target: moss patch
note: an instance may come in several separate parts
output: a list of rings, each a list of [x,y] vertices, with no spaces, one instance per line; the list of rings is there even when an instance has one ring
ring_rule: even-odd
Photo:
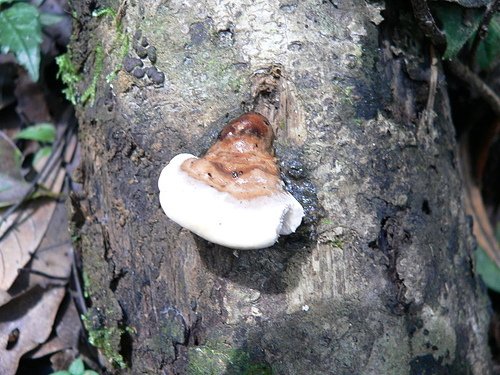
[[[77,70],[72,61],[70,52],[68,52],[55,58],[58,66],[59,70],[57,74],[57,78],[60,78],[65,86],[63,93],[68,101],[69,101],[75,106],[77,102],[77,85],[81,80],[82,78],[80,74],[78,74]]]
[[[244,375],[271,375],[272,371],[271,367],[265,363],[251,361],[250,354],[243,350],[232,348],[224,344],[210,344],[189,349],[189,356],[188,375],[210,375],[225,374],[229,375],[233,374]]]
[[[101,327],[99,323],[99,316],[91,308],[87,313],[81,316],[84,326],[88,333],[88,340],[90,344],[102,351],[102,354],[116,367],[123,369],[127,367],[123,358],[118,349],[120,346],[121,337],[127,330],[126,328],[114,327],[106,327],[108,326]]]
[[[90,84],[87,88],[83,93],[81,98],[81,102],[84,106],[89,100],[92,105],[94,101],[97,88],[97,83],[101,74],[103,69],[104,55],[104,50],[102,45],[98,45],[95,50],[95,54],[93,74],[92,79]]]

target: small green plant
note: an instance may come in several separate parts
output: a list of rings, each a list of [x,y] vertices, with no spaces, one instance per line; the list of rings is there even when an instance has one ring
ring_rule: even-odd
[[[33,81],[38,81],[39,77],[40,53],[40,45],[42,41],[42,27],[54,24],[61,20],[63,16],[41,13],[36,6],[28,3],[20,2],[14,2],[14,0],[0,0],[0,49],[1,53],[7,53],[12,52],[20,65],[21,65],[27,70]]]
[[[75,106],[77,102],[77,85],[82,79],[71,60],[71,56],[69,52],[64,54],[56,57],[56,62],[59,68],[59,70],[57,74],[57,78],[60,78],[65,86],[65,87],[62,91],[68,101],[69,101]]]
[[[33,165],[36,166],[38,162],[42,159],[47,157],[51,154],[52,150],[51,144],[55,141],[56,135],[56,130],[53,124],[49,123],[40,123],[35,125],[25,128],[15,135],[14,139],[19,139],[36,141],[40,143],[41,147],[36,153],[33,160]]]
[[[86,370],[85,367],[83,360],[79,358],[78,358],[73,361],[68,369],[69,370],[64,370],[55,372],[50,375],[98,375],[98,373],[92,370]]]
[[[109,327],[95,328],[92,323],[91,319],[86,315],[81,316],[85,328],[88,333],[88,340],[91,345],[101,350],[103,355],[112,362],[114,366],[123,369],[127,367],[122,355],[116,350],[116,346],[119,345],[120,339],[123,334],[129,330],[117,327]]]

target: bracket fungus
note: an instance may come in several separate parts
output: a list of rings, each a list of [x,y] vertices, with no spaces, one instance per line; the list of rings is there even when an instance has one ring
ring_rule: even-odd
[[[300,203],[284,189],[272,147],[273,131],[267,119],[260,114],[251,112],[243,115],[229,122],[220,132],[217,140],[203,157],[199,158],[189,154],[180,154],[174,157],[162,171],[158,183],[160,194],[160,204],[167,216],[175,222],[211,242],[235,249],[256,249],[268,247],[274,244],[280,235],[291,234],[300,225],[304,212]]]

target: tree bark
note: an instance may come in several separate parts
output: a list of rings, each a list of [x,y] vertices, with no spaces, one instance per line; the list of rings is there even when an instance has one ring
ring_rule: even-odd
[[[71,46],[74,63],[87,73],[81,90],[97,79],[96,100],[79,106],[82,158],[79,180],[83,184],[84,198],[74,199],[75,211],[84,219],[79,221],[80,245],[91,303],[86,319],[91,328],[108,333],[105,354],[119,364],[113,353],[122,355],[131,373],[172,374],[490,374],[486,331],[489,318],[485,294],[474,272],[470,226],[464,215],[453,127],[442,66],[429,55],[429,45],[401,4],[388,3],[382,24],[380,3],[358,1],[229,1],[209,0],[202,2],[176,1],[129,2],[111,5],[118,13],[115,18],[91,17],[96,2],[82,2],[77,10],[80,23]],[[287,188],[303,205],[307,215],[297,233],[281,238],[273,248],[253,251],[235,251],[211,244],[168,220],[159,206],[157,180],[163,166],[178,153],[187,152],[199,155],[206,151],[225,122],[250,109],[268,116],[276,132],[275,149]],[[130,39],[129,57],[139,57],[143,36],[156,50],[156,68],[165,74],[164,83],[121,69],[108,85],[104,77],[120,64],[124,33]],[[103,64],[99,64],[98,49],[104,50]]]

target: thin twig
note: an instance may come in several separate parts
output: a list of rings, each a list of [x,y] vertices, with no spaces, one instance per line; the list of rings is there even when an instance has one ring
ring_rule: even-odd
[[[82,315],[87,313],[86,303],[85,302],[83,288],[82,288],[79,275],[82,273],[78,269],[75,249],[71,245],[72,255],[72,261],[71,268],[72,266],[71,275],[71,284],[70,282],[71,290],[71,294],[77,308]]]
[[[442,49],[446,46],[446,39],[445,35],[438,27],[433,17],[426,0],[410,0],[413,8],[414,15],[416,18],[420,28],[428,38],[430,38],[432,42],[437,48]]]
[[[431,43],[430,47],[430,68],[429,89],[427,101],[426,108],[422,113],[420,121],[420,126],[424,125],[429,126],[434,117],[434,110],[435,98],[437,89],[438,75],[438,60],[435,54],[435,50],[433,45]]]
[[[51,275],[47,273],[29,268],[19,268],[18,272],[24,272],[41,276],[49,279],[63,281],[68,281],[69,277],[67,276],[64,277]]]
[[[481,96],[490,106],[497,116],[500,116],[500,97],[477,75],[473,72],[465,65],[458,61],[455,59],[446,63],[447,65],[455,76],[460,79],[467,83],[470,87],[478,92]]]
[[[481,41],[485,39],[488,33],[488,27],[491,20],[496,12],[500,10],[500,0],[495,0],[490,3],[485,12],[482,20],[478,28],[470,50],[469,61],[469,68],[474,69],[475,62],[478,48]]]

